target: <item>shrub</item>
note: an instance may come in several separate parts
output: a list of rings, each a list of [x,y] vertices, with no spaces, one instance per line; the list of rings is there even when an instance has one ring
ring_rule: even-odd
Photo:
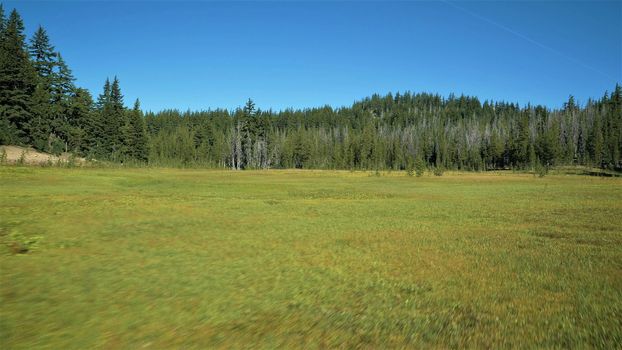
[[[3,148],[1,153],[0,154],[0,164],[6,164],[7,162],[7,154],[5,149]]]
[[[59,155],[63,152],[65,148],[65,143],[59,138],[55,137],[51,140],[50,147],[50,153],[51,153],[58,156]]]
[[[419,158],[418,158],[415,163],[415,168],[417,177],[420,177],[424,175],[426,167],[425,166],[423,159]]]
[[[23,150],[18,159],[16,163],[16,164],[20,165],[24,165],[26,162],[26,160],[27,150]]]
[[[438,167],[435,167],[433,172],[435,176],[442,176],[444,173],[444,169],[440,166],[436,166]]]
[[[548,173],[548,166],[545,166],[543,165],[539,162],[537,162],[535,166],[535,169],[534,176],[536,175],[541,178],[547,175]]]
[[[25,254],[37,250],[39,242],[41,241],[42,236],[25,236],[20,232],[15,230],[9,234],[9,238],[8,245],[12,253],[17,254]]]
[[[71,168],[77,167],[76,166],[77,164],[76,157],[74,154],[70,154],[66,162],[66,167]]]

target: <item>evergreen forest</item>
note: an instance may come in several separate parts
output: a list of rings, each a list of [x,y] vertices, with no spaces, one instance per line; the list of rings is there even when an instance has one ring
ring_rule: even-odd
[[[622,87],[618,84],[599,98],[578,103],[572,95],[560,108],[484,100],[471,96],[405,92],[383,95],[375,94],[342,108],[324,107],[304,109],[259,110],[251,99],[236,110],[219,109],[203,111],[168,110],[143,113],[138,100],[129,105],[123,98],[119,78],[105,79],[101,92],[94,98],[88,90],[77,86],[71,70],[43,28],[39,27],[31,38],[26,38],[23,20],[15,9],[7,15],[0,5],[0,144],[30,146],[38,150],[55,154],[68,152],[98,161],[159,166],[205,167],[243,169],[290,168],[399,170],[420,168],[473,170],[550,168],[554,166],[579,165],[620,170],[622,166]]]

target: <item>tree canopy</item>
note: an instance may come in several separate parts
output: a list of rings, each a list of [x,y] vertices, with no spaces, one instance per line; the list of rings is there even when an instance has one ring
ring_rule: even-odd
[[[420,174],[423,168],[479,170],[498,169],[530,169],[562,165],[585,165],[616,169],[622,168],[622,87],[617,83],[612,93],[606,93],[599,99],[579,104],[571,94],[560,109],[495,101],[480,101],[477,97],[403,92],[383,96],[375,94],[348,107],[335,109],[329,106],[308,109],[260,110],[250,98],[243,107],[233,110],[220,109],[196,112],[171,110],[143,113],[137,99],[132,108],[126,108],[120,81],[116,76],[105,80],[102,91],[95,102],[88,90],[75,86],[73,73],[43,27],[39,27],[27,43],[22,19],[14,9],[7,18],[0,5],[0,143],[28,145],[47,152],[71,152],[96,159],[120,162],[134,161],[159,165],[216,167],[238,169],[289,168],[407,170]]]

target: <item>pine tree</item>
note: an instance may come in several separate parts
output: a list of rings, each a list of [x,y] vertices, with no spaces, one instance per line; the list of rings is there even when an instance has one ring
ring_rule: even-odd
[[[126,112],[129,116],[129,118],[126,118],[125,124],[120,127],[119,130],[121,138],[121,144],[118,150],[117,157],[119,158],[116,160],[128,160],[134,158],[134,151],[135,137],[133,127],[130,122],[131,118],[131,110]]]
[[[251,117],[255,115],[255,104],[253,100],[249,98],[247,101],[243,110],[245,116],[250,118]]]
[[[24,143],[29,141],[27,127],[32,115],[32,98],[36,85],[36,74],[29,59],[26,48],[23,22],[17,11],[13,10],[3,30],[2,39],[0,43],[0,130],[0,143]]]
[[[557,160],[561,153],[561,146],[559,138],[560,136],[560,130],[558,121],[552,120],[549,127],[544,130],[540,136],[537,147],[537,151],[538,157],[541,161],[547,168],[556,164]]]
[[[32,117],[29,122],[28,129],[33,146],[38,149],[49,152],[51,147],[49,143],[52,130],[52,113],[50,101],[51,97],[48,89],[44,88],[44,84],[40,83],[36,87],[32,97]]]
[[[37,72],[45,88],[51,91],[52,81],[52,77],[56,63],[56,53],[54,52],[54,48],[50,43],[49,38],[43,27],[39,26],[38,30],[34,34],[30,42],[29,52],[33,65]]]
[[[96,108],[101,111],[109,103],[110,99],[111,87],[109,79],[107,78],[104,85],[103,89],[103,93],[98,96],[98,99],[96,103]]]
[[[530,142],[529,127],[529,122],[528,109],[521,116],[518,127],[518,135],[515,144],[516,148],[514,152],[514,158],[516,162],[520,167],[524,167],[525,165],[529,164],[529,146]]]
[[[74,83],[75,79],[72,72],[67,65],[59,52],[56,54],[57,60],[56,67],[58,68],[53,73],[52,82],[52,86],[53,100],[55,103],[64,102],[68,101],[71,98],[75,91],[75,87]]]
[[[101,158],[110,159],[115,159],[119,158],[119,152],[122,145],[121,127],[126,124],[120,122],[124,119],[118,115],[123,112],[122,107],[122,96],[120,92],[119,84],[116,76],[112,85],[107,78],[104,87],[104,91],[99,97],[97,104],[99,124],[101,127],[99,134],[99,140],[97,148],[96,156]],[[113,98],[113,85],[115,95]]]
[[[133,143],[132,144],[132,156],[136,159],[142,161],[146,161],[148,158],[148,141],[145,124],[142,112],[140,108],[140,103],[138,99],[135,100],[134,106],[131,112],[130,118],[130,122],[132,134]]]
[[[0,39],[2,39],[3,35],[4,35],[6,22],[3,5],[0,2]]]
[[[241,123],[241,142],[242,168],[255,167],[255,162],[253,158],[253,146],[256,133],[255,108],[255,103],[249,98],[243,109],[243,117]]]
[[[64,144],[64,151],[69,151],[69,139],[73,137],[70,135],[74,132],[69,121],[71,102],[74,96],[75,90],[73,74],[66,64],[59,52],[58,52],[56,55],[57,59],[56,68],[53,72],[51,80],[52,84],[51,87],[52,105],[54,117],[52,123],[52,129],[53,137],[57,139]]]
[[[606,135],[607,137],[605,141],[606,157],[606,161],[611,168],[620,166],[622,150],[622,87],[617,83],[614,90],[611,94],[607,114]]]
[[[109,146],[109,138],[107,134],[109,130],[107,123],[106,117],[109,113],[110,107],[110,103],[111,85],[109,79],[107,78],[103,87],[103,92],[99,95],[96,103],[95,104],[95,112],[91,114],[91,119],[90,126],[88,130],[88,153],[90,157],[103,159],[109,157],[108,144]]]
[[[121,128],[121,133],[123,137],[123,147],[121,153],[125,159],[134,159],[144,161],[147,159],[147,139],[145,126],[140,107],[140,101],[137,99],[132,110],[126,112],[127,116],[125,123]],[[196,140],[195,142],[195,147],[197,147]],[[196,139],[196,133],[195,136],[195,141]]]
[[[602,129],[601,119],[599,115],[596,115],[590,136],[588,144],[588,148],[590,156],[594,163],[593,165],[599,167],[603,166],[604,139]]]
[[[88,90],[81,88],[75,88],[74,94],[71,98],[69,106],[68,120],[70,128],[68,143],[71,150],[80,154],[85,155],[89,153],[91,149],[94,126],[93,100]]]
[[[119,160],[124,157],[123,150],[123,135],[122,128],[126,123],[125,108],[118,78],[115,76],[113,82],[110,86],[110,93],[109,100],[105,105],[102,111],[102,117],[104,124],[105,149],[110,158],[114,160]]]
[[[53,132],[53,127],[57,114],[52,107],[52,100],[51,96],[53,75],[56,64],[56,54],[47,34],[44,29],[40,26],[34,35],[30,42],[29,51],[32,63],[38,75],[37,84],[32,97],[32,117],[27,126],[27,130],[31,141],[35,148],[50,152],[51,147],[50,143]]]
[[[311,152],[309,143],[308,143],[302,130],[298,130],[293,136],[293,166],[296,168],[305,168],[307,162],[310,157]]]

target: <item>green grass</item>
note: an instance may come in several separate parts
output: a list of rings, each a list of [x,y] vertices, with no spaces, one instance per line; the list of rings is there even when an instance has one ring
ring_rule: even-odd
[[[556,175],[540,178],[524,174],[469,174],[447,173],[442,177],[408,177],[404,173],[382,174],[318,171],[215,171],[159,169],[68,169],[0,166],[0,311],[0,343],[4,349],[169,348],[315,348],[458,347],[619,348],[622,340],[622,179]],[[27,240],[28,254],[13,254],[15,241]]]

